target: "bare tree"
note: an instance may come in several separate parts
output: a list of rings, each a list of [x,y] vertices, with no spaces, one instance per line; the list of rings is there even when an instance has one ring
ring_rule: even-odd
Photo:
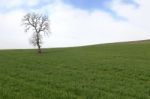
[[[23,17],[22,22],[25,28],[25,32],[27,32],[27,31],[32,29],[33,30],[33,34],[31,40],[30,38],[30,43],[34,45],[32,46],[37,46],[38,48],[38,53],[39,53],[43,52],[41,50],[42,39],[42,35],[44,34],[48,35],[50,33],[49,22],[48,16],[40,14],[34,13],[29,13],[27,14]]]

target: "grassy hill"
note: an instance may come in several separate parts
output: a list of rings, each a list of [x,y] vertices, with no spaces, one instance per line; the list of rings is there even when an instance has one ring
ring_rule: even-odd
[[[108,44],[91,46],[74,48],[48,49],[44,49],[44,53],[40,55],[35,52],[35,50],[1,50],[0,53],[0,99],[150,99],[150,41],[143,41],[141,42],[120,43],[112,44]]]

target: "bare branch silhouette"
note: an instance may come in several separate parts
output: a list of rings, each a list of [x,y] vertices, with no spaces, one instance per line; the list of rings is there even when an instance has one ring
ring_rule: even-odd
[[[32,29],[33,30],[33,34],[31,40],[30,38],[30,43],[34,45],[32,46],[37,46],[38,48],[38,53],[39,53],[43,52],[41,51],[42,39],[42,33],[48,35],[50,32],[49,21],[48,16],[40,14],[33,13],[29,13],[27,14],[23,17],[22,22],[25,28],[25,32],[29,32],[27,31]]]

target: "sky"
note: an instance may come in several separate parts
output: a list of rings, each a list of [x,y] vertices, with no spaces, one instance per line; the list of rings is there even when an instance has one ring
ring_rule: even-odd
[[[49,16],[50,22],[51,33],[48,37],[44,36],[43,39],[43,43],[42,48],[64,47],[68,47],[98,44],[129,41],[150,39],[150,15],[149,11],[150,7],[150,0],[1,0],[0,7],[0,49],[15,49],[34,48],[29,42],[30,36],[31,38],[32,30],[25,34],[21,21],[24,15],[31,12],[40,13],[45,14]]]

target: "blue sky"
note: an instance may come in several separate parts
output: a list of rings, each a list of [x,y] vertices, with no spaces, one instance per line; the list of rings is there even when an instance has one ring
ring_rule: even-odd
[[[111,0],[64,0],[65,3],[73,5],[75,7],[87,10],[93,10],[97,9],[107,11],[107,10],[111,10],[110,6],[107,5],[111,2],[113,1]],[[123,3],[132,5],[137,6],[139,5],[133,0],[122,0]]]
[[[116,15],[118,14],[114,12],[116,11],[113,11],[109,5],[109,3],[110,3],[114,0],[63,0],[64,3],[74,6],[76,8],[78,8],[89,11],[97,10],[101,10],[106,12],[112,15],[113,18],[117,20],[127,20],[127,19],[118,15]],[[121,0],[122,3],[129,5],[131,5],[137,8],[139,7],[138,4],[139,3],[137,3],[133,0]]]
[[[0,49],[15,48],[33,48],[29,43],[29,39],[32,33],[32,30],[28,33],[24,33],[23,27],[21,25],[21,20],[24,15],[29,12],[33,12],[44,13],[49,15],[51,30],[52,34],[47,38],[43,39],[44,43],[43,47],[60,47],[77,46],[93,44],[97,44],[115,42],[130,41],[137,40],[150,39],[150,27],[149,23],[150,23],[149,17],[150,17],[149,11],[150,7],[150,0],[1,0],[0,7],[0,36]]]
[[[74,7],[90,11],[97,9],[98,10],[102,10],[107,12],[110,13],[112,12],[112,10],[109,5],[110,2],[112,2],[112,0],[56,0],[57,1],[61,1],[67,4],[74,6]],[[29,0],[25,1],[27,0],[22,0],[23,2],[19,4],[20,3],[16,4],[18,3],[15,4],[14,2],[14,6],[11,6],[9,8],[9,2],[6,0],[2,0],[2,2],[0,6],[0,12],[7,12],[17,9],[21,8],[25,10],[34,9],[40,9],[40,8],[50,4],[54,2],[55,0],[30,0],[31,2],[33,1],[33,4],[29,4],[28,2]],[[139,6],[138,5],[135,1],[134,3],[134,0],[121,0],[122,3],[123,1],[123,3],[135,6]],[[13,0],[10,2],[10,6],[11,4],[12,2],[19,1],[17,0]],[[4,5],[3,3],[4,1]]]
[[[88,10],[98,9],[102,9],[103,10],[109,8],[105,5],[111,1],[112,0],[64,0],[64,2],[72,5],[75,7]]]
[[[111,14],[114,19],[122,20],[126,19],[125,18],[118,15],[117,14],[115,11],[113,11],[109,5],[113,0],[56,0],[56,1],[60,1],[66,4],[71,5],[76,8],[77,8],[89,11],[98,10],[104,11],[110,14]],[[41,9],[41,8],[54,2],[55,2],[55,0],[30,0],[31,2],[31,4],[28,3],[29,0],[25,1],[27,0],[22,0],[23,2],[19,4],[19,3],[15,5],[15,4],[14,2],[14,6],[11,6],[9,7],[9,3],[7,1],[8,0],[2,0],[2,4],[0,6],[0,11],[1,13],[5,13],[18,9],[23,9],[29,11],[27,10],[34,9]],[[131,5],[138,8],[138,3],[137,3],[133,0],[121,0],[121,2],[127,4],[127,5]],[[11,2],[20,1],[18,0],[12,0]],[[4,2],[4,4],[3,6],[3,1]],[[8,3],[8,4],[5,4],[6,3]]]

